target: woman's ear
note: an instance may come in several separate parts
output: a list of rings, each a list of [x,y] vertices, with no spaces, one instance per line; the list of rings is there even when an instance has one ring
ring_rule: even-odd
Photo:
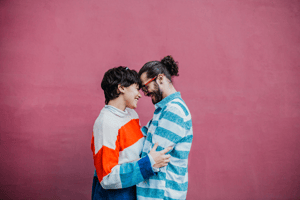
[[[121,93],[125,93],[124,85],[123,87],[120,83],[118,86],[118,92]]]

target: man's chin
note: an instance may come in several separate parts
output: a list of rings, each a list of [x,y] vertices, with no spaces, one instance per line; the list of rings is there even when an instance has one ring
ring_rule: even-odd
[[[151,96],[152,103],[155,104],[156,104],[155,97],[153,96]]]
[[[151,99],[153,104],[156,104],[158,102],[155,100],[155,96],[153,95],[151,95]]]
[[[151,99],[153,104],[157,104],[158,103],[163,99],[162,96],[161,92],[158,88],[158,90],[151,93],[150,92]]]
[[[153,104],[156,104],[160,101],[157,101],[155,97],[154,95],[151,99]]]

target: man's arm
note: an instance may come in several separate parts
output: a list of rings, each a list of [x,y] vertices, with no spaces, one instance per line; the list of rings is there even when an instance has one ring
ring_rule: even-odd
[[[176,105],[173,106],[171,105],[162,113],[158,122],[157,123],[158,127],[156,129],[154,136],[156,141],[160,141],[161,149],[162,149],[170,145],[174,145],[174,149],[170,153],[171,156],[169,165],[166,168],[167,177],[166,182],[165,196],[174,199],[185,199],[187,190],[188,182],[187,167],[188,161],[188,157],[190,150],[193,137],[192,130],[191,116],[188,111],[188,113]]]
[[[160,120],[151,122],[154,124],[158,124],[154,134],[153,133],[154,141],[159,141],[160,145],[161,146],[157,149],[160,150],[169,146],[174,146],[182,140],[183,138],[188,137],[188,131],[191,129],[192,125],[191,119],[190,115],[186,115],[184,111],[182,109],[175,105],[169,105],[161,114],[159,119]]]

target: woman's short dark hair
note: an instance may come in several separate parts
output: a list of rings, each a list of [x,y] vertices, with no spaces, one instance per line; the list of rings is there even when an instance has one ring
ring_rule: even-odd
[[[141,85],[140,80],[138,74],[135,70],[131,70],[126,67],[121,66],[114,68],[110,69],[105,73],[101,83],[101,87],[104,91],[105,97],[105,104],[108,104],[109,101],[114,99],[118,97],[119,96],[118,85],[120,84],[121,86],[128,87],[133,84],[137,84],[140,88]]]
[[[153,78],[159,74],[164,74],[172,83],[172,77],[175,76],[179,76],[178,71],[178,62],[175,62],[172,56],[168,55],[169,56],[165,56],[161,61],[152,61],[148,62],[140,69],[139,74],[138,72],[139,77],[145,72],[147,72],[147,78]]]

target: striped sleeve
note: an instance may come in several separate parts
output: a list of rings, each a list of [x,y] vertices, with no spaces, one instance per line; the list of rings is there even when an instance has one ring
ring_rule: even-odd
[[[136,161],[118,164],[119,160],[119,150],[122,149],[122,143],[119,142],[118,128],[112,123],[100,123],[96,125],[97,121],[94,126],[94,130],[91,147],[93,152],[94,162],[98,179],[101,185],[105,189],[113,189],[126,188],[134,185],[149,178],[150,176],[154,175],[149,158],[147,155],[140,159]]]
[[[160,116],[159,121],[156,121],[157,125],[155,132],[153,137],[156,137],[154,141],[159,141],[159,145],[164,148],[168,147],[169,146],[174,146],[181,141],[185,139],[187,135],[187,131],[191,128],[191,122],[190,115],[186,115],[183,109],[179,107],[175,104],[171,104],[164,110]]]
[[[141,130],[142,132],[145,137],[147,136],[148,129],[152,122],[152,120],[150,120],[145,127],[144,125]]]
[[[136,185],[137,184],[154,175],[154,173],[152,170],[151,164],[148,156],[146,156],[140,159],[140,160],[128,163],[124,163],[120,165],[117,165],[111,169],[111,172],[106,176],[103,179],[100,183],[103,188],[106,189],[114,189],[125,188]]]

